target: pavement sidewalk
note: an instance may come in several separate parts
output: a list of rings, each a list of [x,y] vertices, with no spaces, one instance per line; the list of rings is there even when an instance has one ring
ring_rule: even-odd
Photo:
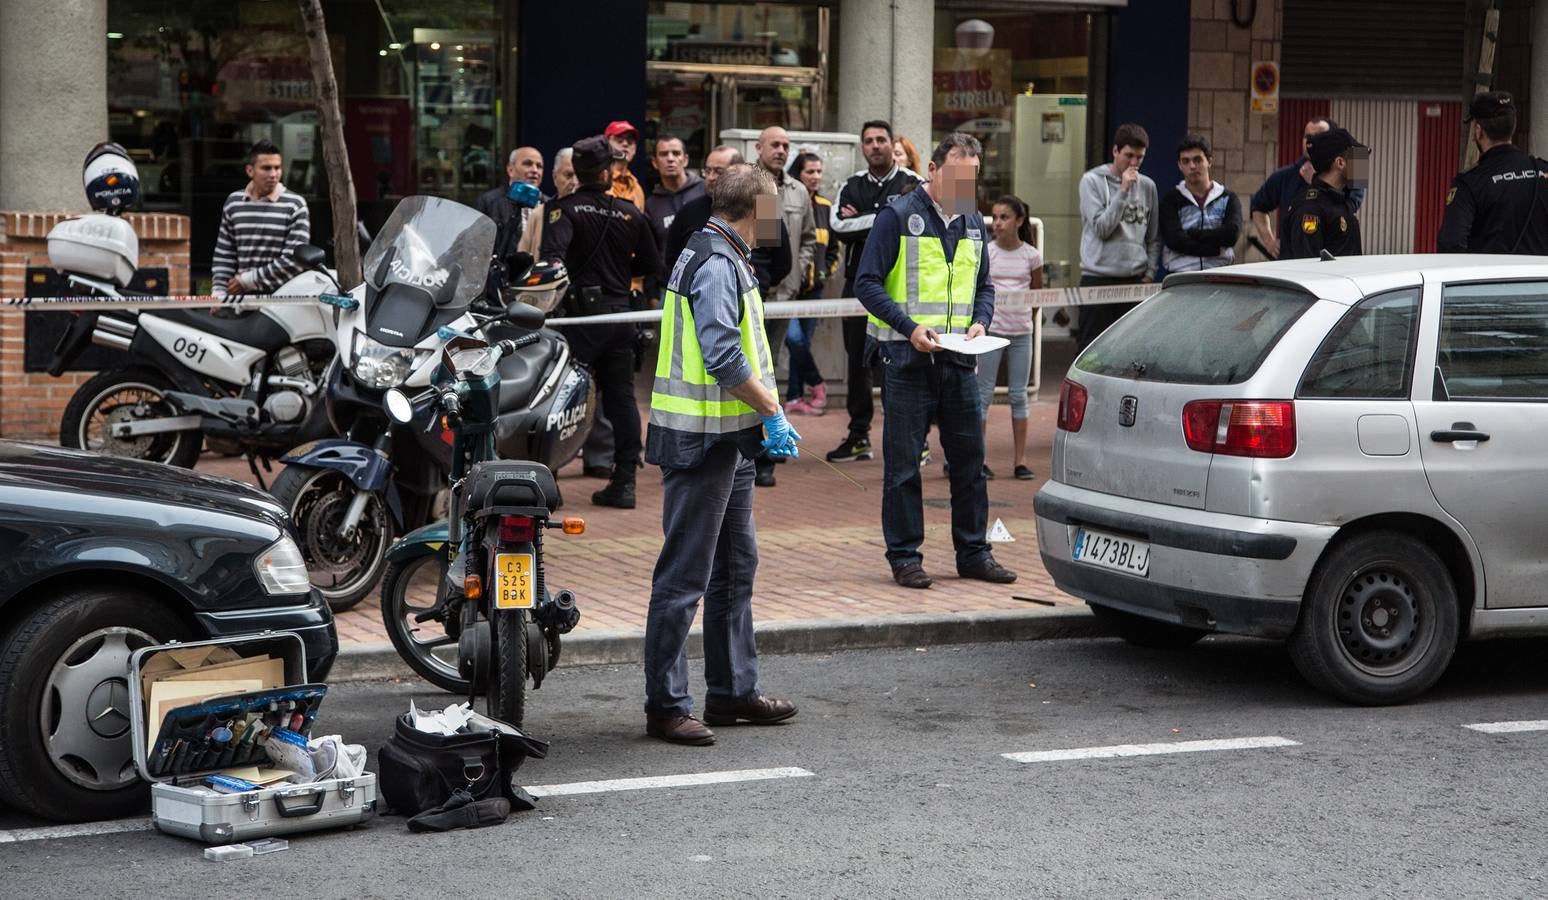
[[[777,486],[757,489],[755,503],[761,561],[754,606],[762,647],[814,649],[1038,636],[1048,627],[1062,634],[1072,628],[1091,630],[1083,604],[1057,590],[1039,561],[1032,508],[1033,494],[1046,477],[1057,408],[1054,402],[1031,403],[1027,462],[1039,477],[1032,482],[1013,479],[1009,406],[997,403],[990,412],[986,459],[998,477],[989,482],[990,525],[1000,518],[1015,540],[994,545],[997,559],[1021,577],[1006,587],[956,577],[949,531],[949,492],[940,445],[932,435],[933,460],[924,469],[925,565],[937,581],[930,590],[905,589],[892,582],[880,530],[881,479],[880,415],[873,428],[877,458],[839,466],[864,489],[851,484],[821,460],[846,434],[847,416],[839,403],[823,417],[792,417],[803,438],[801,458],[776,467]],[[652,571],[660,544],[661,488],[659,470],[649,466],[639,474],[637,509],[625,511],[592,506],[589,497],[604,482],[583,476],[578,460],[559,472],[565,515],[585,517],[586,533],[580,536],[553,535],[545,543],[550,585],[570,588],[579,598],[583,618],[565,648],[566,662],[628,662],[644,627]],[[336,619],[344,659],[391,656],[376,593]],[[206,454],[198,468],[249,482],[253,481],[244,460]]]

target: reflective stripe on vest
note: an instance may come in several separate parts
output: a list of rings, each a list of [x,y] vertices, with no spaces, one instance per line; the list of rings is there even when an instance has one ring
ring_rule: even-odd
[[[902,235],[895,263],[884,282],[887,293],[918,324],[943,332],[964,332],[971,324],[981,250],[980,242],[964,238],[958,240],[953,260],[947,263],[941,239],[936,237]],[[908,341],[911,335],[900,334],[878,317],[870,315],[867,334],[880,341]]]
[[[667,290],[663,300],[659,350],[651,402],[651,423],[659,427],[684,432],[706,434],[727,434],[761,425],[762,418],[753,408],[719,385],[707,371],[698,339],[690,301],[686,295]],[[742,350],[756,378],[772,393],[776,391],[771,351],[766,336],[760,295],[755,285],[742,294],[742,311],[739,323]]]

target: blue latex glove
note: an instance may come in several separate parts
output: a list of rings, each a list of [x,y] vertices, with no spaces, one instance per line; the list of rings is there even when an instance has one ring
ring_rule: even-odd
[[[770,457],[781,458],[797,458],[799,453],[796,443],[802,437],[795,430],[781,410],[774,415],[762,417],[767,438],[761,443]]]

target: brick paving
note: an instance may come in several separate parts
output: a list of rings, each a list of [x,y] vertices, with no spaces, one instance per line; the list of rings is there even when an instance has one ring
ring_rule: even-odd
[[[757,620],[804,620],[1018,609],[1031,606],[1013,594],[1072,606],[1079,602],[1057,590],[1039,562],[1031,500],[1047,472],[1057,404],[1031,403],[1027,462],[1040,476],[1035,482],[1012,479],[1009,406],[992,407],[987,461],[999,477],[989,482],[990,520],[1002,519],[1016,541],[994,545],[997,560],[1021,575],[1015,585],[1003,586],[959,579],[955,574],[949,527],[949,488],[941,470],[942,453],[932,434],[933,461],[924,471],[926,529],[925,566],[937,580],[931,590],[907,590],[892,583],[880,530],[881,476],[879,417],[872,434],[878,445],[876,460],[841,464],[840,469],[866,487],[862,492],[819,459],[843,439],[848,419],[840,406],[821,417],[793,417],[802,436],[802,458],[776,467],[777,486],[756,489],[755,508],[761,556],[754,607]],[[552,532],[545,542],[549,585],[573,589],[583,609],[580,630],[643,628],[652,571],[660,543],[661,488],[658,469],[642,469],[637,488],[639,507],[626,511],[591,506],[588,496],[604,482],[584,477],[577,461],[559,472],[566,503],[561,513],[586,518],[586,534],[572,537]],[[376,594],[336,619],[342,644],[386,641]],[[242,460],[205,455],[198,468],[250,482],[251,476]]]

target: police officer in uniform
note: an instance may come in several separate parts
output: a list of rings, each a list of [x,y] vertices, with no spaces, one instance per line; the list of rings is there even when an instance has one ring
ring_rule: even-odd
[[[593,136],[573,145],[573,165],[581,187],[572,195],[547,203],[539,258],[562,258],[570,274],[572,294],[581,314],[592,315],[629,311],[632,277],[657,275],[661,261],[652,226],[637,206],[610,194],[612,152],[606,137]],[[641,454],[640,419],[634,391],[635,325],[625,324],[577,326],[566,332],[572,352],[595,373],[604,411],[615,432],[615,460],[608,486],[592,495],[593,504],[634,509],[636,472]]]
[[[1299,191],[1288,212],[1280,259],[1318,258],[1324,249],[1336,257],[1361,255],[1360,227],[1349,194],[1351,188],[1364,185],[1368,174],[1363,170],[1369,159],[1369,148],[1361,144],[1344,128],[1334,128],[1308,139],[1308,157],[1316,173],[1311,183]]]
[[[760,694],[751,605],[758,550],[752,513],[755,456],[796,457],[799,437],[784,416],[778,397],[760,295],[750,263],[751,244],[777,241],[775,190],[772,178],[760,169],[736,164],[721,175],[713,199],[713,215],[703,229],[692,235],[673,267],[663,298],[661,339],[652,394],[647,459],[663,469],[663,542],[653,576],[645,639],[647,734],[669,742],[696,745],[713,744],[716,735],[705,725],[774,724],[796,715],[795,705]],[[688,690],[686,643],[701,597],[704,604],[705,722],[695,719]]]
[[[1548,177],[1548,164],[1523,152],[1511,142],[1518,121],[1512,95],[1500,90],[1477,95],[1470,104],[1467,119],[1471,124],[1471,137],[1481,154],[1475,167],[1455,177],[1447,197],[1445,213],[1437,241],[1438,252],[1548,254],[1548,192],[1541,183]]]
[[[984,464],[984,437],[974,356],[946,350],[938,338],[945,333],[981,339],[993,317],[994,289],[989,278],[985,225],[976,205],[976,178],[983,150],[976,137],[954,132],[937,146],[929,162],[927,184],[876,212],[854,284],[858,298],[868,313],[868,345],[880,360],[882,372],[884,490],[882,500],[882,527],[894,580],[904,587],[923,589],[931,586],[920,549],[925,533],[919,458],[931,423],[936,422],[950,477],[952,535],[958,576],[1003,584],[1015,582],[1017,575],[996,562],[986,540],[988,501]]]

